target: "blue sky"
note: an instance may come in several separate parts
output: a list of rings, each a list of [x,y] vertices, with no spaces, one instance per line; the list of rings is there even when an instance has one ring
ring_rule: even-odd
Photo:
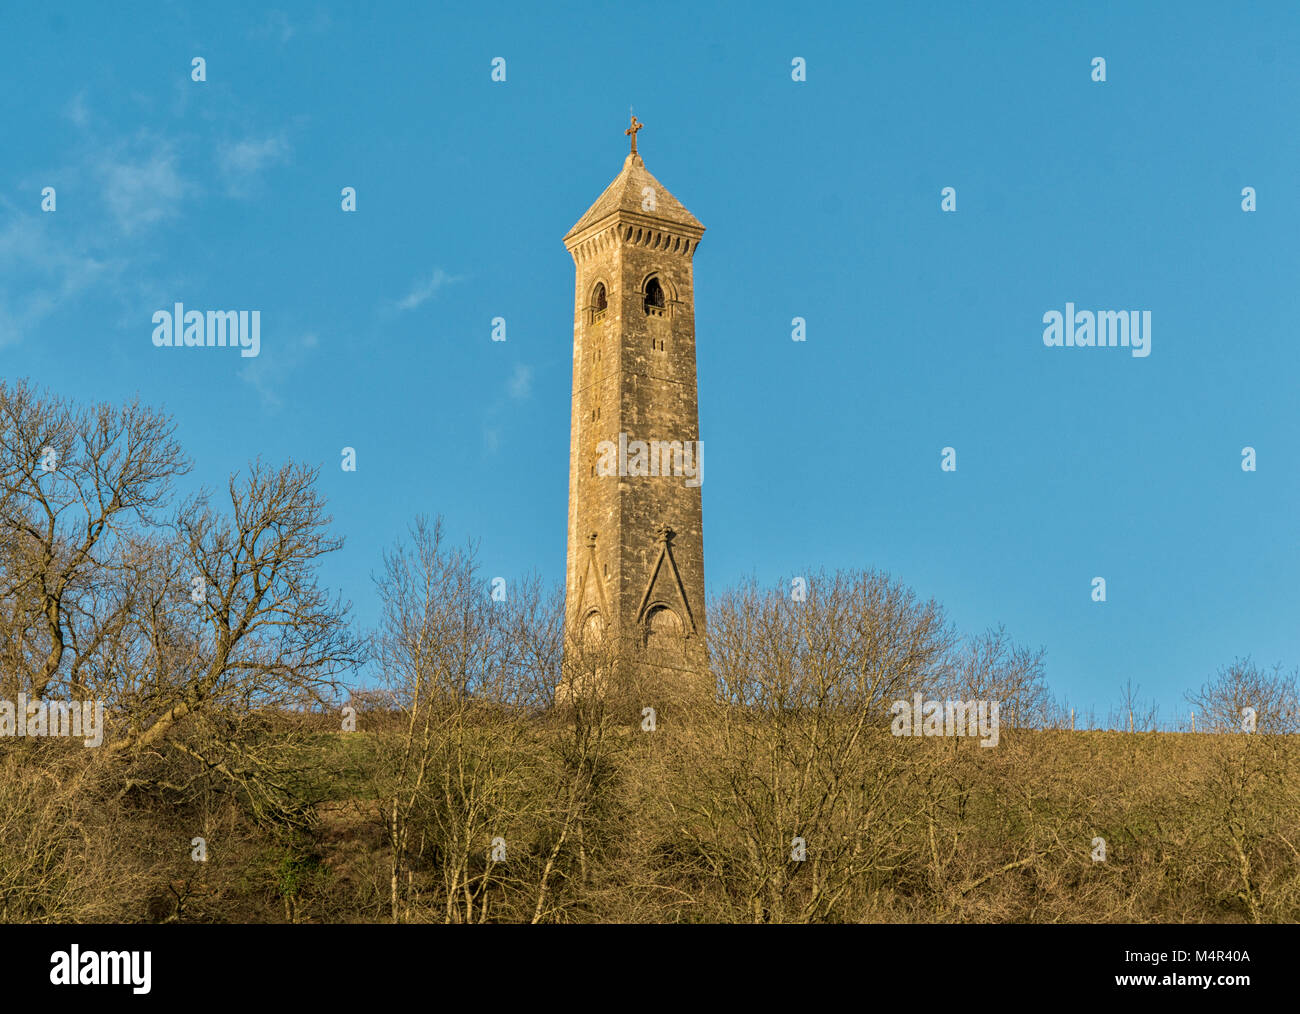
[[[377,618],[370,574],[416,513],[443,514],[452,533],[479,538],[486,574],[564,576],[573,265],[560,240],[623,165],[628,107],[635,106],[646,166],[709,228],[695,263],[708,588],[715,592],[752,573],[766,583],[819,567],[881,567],[941,602],[965,632],[1004,622],[1016,639],[1045,647],[1053,690],[1103,717],[1129,678],[1172,719],[1187,691],[1236,655],[1300,664],[1297,362],[1300,256],[1300,8],[1279,2],[1240,12],[1215,4],[964,5],[753,4],[744,12],[697,5],[463,5],[456,11],[378,4],[190,7],[81,4],[7,11],[0,60],[0,368],[84,400],[141,397],[174,413],[199,482],[215,487],[254,456],[317,462],[345,549],[325,570],[367,624]],[[202,309],[261,309],[262,354],[153,348],[151,314],[177,301]],[[1070,301],[1082,309],[1152,311],[1152,353],[1043,346],[1043,314]],[[358,471],[340,471],[341,447],[357,448]],[[490,342],[491,318],[507,319],[507,342]],[[790,341],[792,317],[807,318],[807,342]],[[358,211],[340,211],[342,187],[356,187]],[[42,187],[56,187],[57,211],[40,212]],[[942,447],[957,449],[957,472],[940,471]],[[1091,602],[1092,577],[1106,577],[1107,602]],[[1242,447],[1256,448],[1258,471],[1241,471]],[[957,189],[957,212],[939,210],[945,186]],[[1258,211],[1241,211],[1244,186],[1257,189]],[[1107,59],[1107,81],[1090,80],[1094,56]],[[792,58],[807,60],[807,81],[791,81]],[[193,57],[205,58],[207,81],[191,81]],[[496,56],[508,61],[505,83],[490,80]]]

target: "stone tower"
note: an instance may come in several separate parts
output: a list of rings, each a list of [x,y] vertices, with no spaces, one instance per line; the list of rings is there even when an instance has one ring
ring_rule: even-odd
[[[711,688],[706,656],[702,516],[703,451],[699,438],[692,260],[705,228],[646,168],[637,151],[636,134],[642,125],[632,118],[631,151],[620,173],[563,239],[575,263],[576,275],[566,590],[566,622],[571,644],[597,645],[613,659],[613,671],[689,689]]]

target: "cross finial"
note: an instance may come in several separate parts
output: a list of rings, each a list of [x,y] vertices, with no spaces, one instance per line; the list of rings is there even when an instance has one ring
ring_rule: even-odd
[[[631,136],[631,154],[637,155],[637,132],[645,126],[637,120],[634,114],[631,117],[631,124],[627,130],[625,130],[625,135]]]

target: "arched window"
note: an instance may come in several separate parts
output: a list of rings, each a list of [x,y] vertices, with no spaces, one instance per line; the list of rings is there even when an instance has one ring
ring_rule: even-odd
[[[651,277],[647,282],[645,288],[645,311],[647,315],[660,316],[665,316],[666,299],[663,288],[657,277]]]
[[[591,648],[597,645],[602,641],[604,633],[604,622],[600,613],[592,611],[585,619],[582,630],[582,642],[585,647]]]
[[[592,300],[592,323],[600,322],[604,318],[608,304],[606,288],[603,283],[598,283],[593,293]]]
[[[657,606],[650,611],[646,618],[645,624],[646,644],[647,650],[653,654],[675,656],[681,653],[683,645],[682,641],[683,629],[681,619],[674,610],[665,606]]]

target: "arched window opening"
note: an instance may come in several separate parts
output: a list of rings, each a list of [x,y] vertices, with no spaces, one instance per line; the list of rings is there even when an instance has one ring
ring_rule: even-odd
[[[657,606],[647,615],[645,623],[646,647],[648,652],[653,655],[676,657],[683,651],[683,628],[681,619],[675,611],[665,606]]]
[[[645,285],[645,311],[647,315],[656,316],[664,316],[666,311],[666,300],[663,288],[657,277],[651,277]]]
[[[592,301],[592,322],[597,323],[603,320],[607,310],[608,302],[606,289],[604,283],[598,283],[593,294]]]

